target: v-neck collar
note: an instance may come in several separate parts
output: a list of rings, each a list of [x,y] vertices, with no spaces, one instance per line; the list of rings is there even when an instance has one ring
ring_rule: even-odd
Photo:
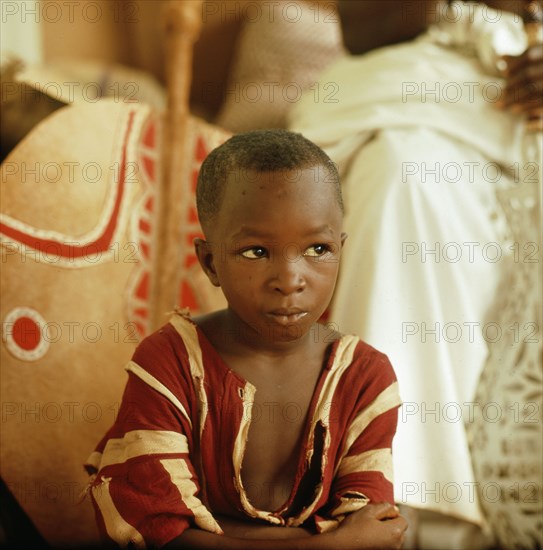
[[[236,465],[232,459],[231,466],[235,473],[236,485],[240,493],[240,500],[245,510],[249,515],[267,519],[262,516],[271,516],[277,519],[287,517],[283,515],[288,512],[292,505],[301,481],[309,466],[313,454],[315,430],[316,424],[312,422],[316,408],[319,403],[323,386],[328,374],[332,368],[339,343],[347,337],[343,335],[329,344],[326,348],[325,357],[309,406],[301,444],[298,453],[296,472],[290,493],[285,502],[275,511],[262,510],[252,505],[249,500],[241,479],[241,469],[246,448],[246,440],[242,441],[241,457],[240,464]],[[194,325],[202,346],[205,350],[204,356],[211,356],[214,364],[218,365],[226,373],[234,377],[246,390],[241,398],[245,406],[248,402],[248,397],[252,398],[257,390],[252,384],[229,366],[209,340],[202,329],[191,319],[186,320]],[[239,430],[244,430],[248,434],[252,409],[252,403],[241,423]]]

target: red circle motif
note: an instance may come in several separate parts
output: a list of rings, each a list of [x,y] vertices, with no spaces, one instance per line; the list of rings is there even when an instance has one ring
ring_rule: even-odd
[[[6,345],[9,352],[18,359],[31,362],[39,359],[47,353],[50,344],[43,332],[46,325],[45,321],[38,311],[30,307],[14,307],[5,317],[2,324],[2,337]]]
[[[41,339],[41,335],[40,328],[36,321],[24,315],[16,320],[13,326],[13,340],[20,348],[26,351],[31,351],[37,348]]]

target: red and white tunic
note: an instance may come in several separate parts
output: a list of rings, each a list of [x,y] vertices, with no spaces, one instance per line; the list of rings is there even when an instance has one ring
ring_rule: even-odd
[[[124,546],[131,543],[138,547],[161,547],[191,526],[222,535],[214,513],[282,526],[306,526],[321,532],[335,528],[344,516],[363,507],[369,502],[393,501],[391,443],[396,430],[398,407],[401,403],[394,372],[386,356],[353,336],[347,335],[333,342],[329,357],[321,372],[309,409],[292,492],[281,509],[274,511],[259,510],[249,502],[240,474],[246,440],[251,420],[255,388],[227,366],[198,327],[183,315],[174,315],[168,324],[140,344],[127,368],[129,376],[117,419],[88,460],[87,469],[96,474],[91,483],[91,493],[100,529],[104,537]]]

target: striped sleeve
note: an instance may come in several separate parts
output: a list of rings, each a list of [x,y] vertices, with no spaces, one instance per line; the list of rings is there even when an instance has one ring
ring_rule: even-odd
[[[334,400],[338,407],[335,415],[346,415],[345,407],[352,407],[353,413],[349,416],[338,452],[338,459],[335,465],[334,474],[329,500],[322,516],[315,518],[317,527],[320,532],[334,529],[345,516],[362,508],[370,502],[387,502],[394,503],[393,487],[392,442],[396,431],[398,416],[398,408],[401,404],[396,378],[391,365],[386,356],[370,348],[370,354],[364,354],[364,360],[354,358],[352,367],[345,374],[337,391],[341,399]],[[346,388],[359,388],[355,394]]]
[[[200,489],[198,477],[191,461],[191,452],[193,432],[190,411],[190,383],[184,383],[181,376],[158,375],[162,372],[154,367],[147,352],[160,357],[168,372],[168,354],[155,355],[157,349],[144,342],[127,368],[129,377],[116,421],[89,459],[87,469],[96,471],[90,490],[99,528],[104,539],[124,547],[131,545],[137,548],[158,548],[180,535],[187,527],[194,526],[221,535],[221,529],[199,497]],[[173,358],[170,365],[180,371]]]

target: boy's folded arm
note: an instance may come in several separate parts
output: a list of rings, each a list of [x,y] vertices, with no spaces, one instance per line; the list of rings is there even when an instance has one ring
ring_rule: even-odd
[[[328,546],[324,545],[326,537],[322,535],[311,535],[305,531],[304,536],[294,536],[286,538],[279,538],[270,533],[263,533],[258,537],[243,538],[238,536],[224,535],[217,535],[198,529],[190,529],[186,530],[179,536],[163,547],[163,550],[188,549],[218,550],[216,549],[252,550],[256,547],[263,550],[281,550],[330,549],[334,548],[330,539]],[[284,537],[280,532],[289,531],[296,532],[301,530],[297,528],[266,527],[265,530],[274,530]]]
[[[335,467],[334,476],[327,505],[319,511],[316,523],[321,532],[333,529],[347,516],[362,509],[369,504],[384,502],[394,505],[392,450],[392,443],[396,430],[398,418],[398,407],[402,404],[392,368],[385,357],[383,364],[389,369],[380,368],[387,374],[380,383],[376,383],[370,394],[370,399],[361,406],[351,420],[347,430],[343,447],[340,451],[340,457]]]
[[[378,384],[375,378],[370,400],[365,402],[352,419],[346,433],[345,442],[335,469],[334,478],[327,504],[316,513],[315,522],[320,532],[325,534],[344,531],[346,527],[360,521],[367,513],[371,517],[375,510],[379,511],[382,505],[389,512],[393,509],[392,516],[382,517],[377,525],[378,536],[385,547],[395,548],[398,540],[402,538],[407,525],[394,506],[392,451],[392,442],[396,431],[398,419],[398,409],[401,404],[395,376],[388,360],[383,356],[381,368],[384,375]],[[369,531],[356,534],[363,539],[361,548],[364,548],[365,540],[371,541],[373,536]]]
[[[351,443],[338,467],[326,516],[322,520],[333,525],[331,531],[313,535],[304,529],[260,526],[249,526],[230,529],[227,521],[221,524],[221,517],[216,518],[224,531],[224,536],[191,528],[165,546],[167,550],[179,548],[212,549],[266,549],[289,550],[294,549],[353,550],[385,548],[401,548],[407,524],[394,505],[391,478],[391,455],[390,448],[396,427],[399,401],[391,391],[382,395],[387,399],[380,405],[382,413],[374,417],[369,423],[359,422],[364,428]],[[361,414],[357,419],[364,418]]]
[[[213,515],[226,536],[237,538],[252,539],[289,539],[309,537],[314,532],[301,526],[296,527],[292,526],[286,527],[280,527],[269,524],[261,523],[256,523],[248,518],[244,519],[233,518],[229,516],[219,515]]]
[[[234,549],[241,550],[258,548],[264,550],[306,550],[339,550],[390,549],[401,548],[406,522],[399,514],[397,508],[388,503],[366,505],[363,509],[349,515],[335,531],[322,534],[311,534],[301,528],[263,527],[262,537],[245,537],[225,535],[219,535],[193,528],[188,529],[163,547],[164,550],[191,549],[213,550],[218,549]],[[251,534],[258,535],[258,530]]]
[[[392,453],[391,447],[396,428],[398,413],[397,404],[372,420],[354,441],[338,464],[336,473],[333,481],[327,506],[328,512],[326,516],[331,519],[342,519],[347,515],[363,508],[369,503],[387,502],[394,505]]]
[[[191,461],[192,429],[190,416],[182,411],[189,408],[180,391],[176,394],[181,397],[176,405],[159,391],[150,385],[150,378],[136,369],[130,369],[130,375],[116,421],[92,455],[87,465],[90,473],[96,472],[90,484],[90,492],[102,537],[107,540],[111,540],[123,547],[130,544],[160,547],[192,525],[218,534],[222,533],[221,528],[199,498],[200,487],[195,468]]]

